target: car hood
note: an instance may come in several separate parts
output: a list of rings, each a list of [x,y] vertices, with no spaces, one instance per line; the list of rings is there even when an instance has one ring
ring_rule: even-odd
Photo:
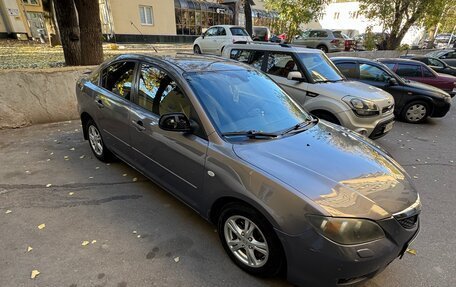
[[[405,83],[406,85],[411,87],[414,88],[425,90],[434,94],[437,94],[443,96],[448,96],[448,94],[444,91],[441,89],[427,84],[414,81],[410,80],[407,80]]]
[[[437,73],[440,79],[441,78],[449,82],[454,82],[456,81],[456,77],[454,76],[443,73]]]
[[[368,218],[376,220],[386,218],[409,207],[417,201],[418,194],[411,184],[405,171],[389,156],[369,140],[361,141],[359,136],[343,128],[334,128],[326,123],[320,123],[303,132],[274,140],[265,141],[259,140],[254,143],[233,145],[233,150],[241,159],[258,168],[300,193],[312,201],[318,209],[326,211],[328,215],[335,216]]]
[[[391,101],[391,103],[395,103],[393,97],[388,93],[383,90],[376,87],[365,84],[360,82],[352,81],[338,81],[340,82],[318,83],[309,86],[309,90],[311,90],[311,86],[315,87],[315,91],[311,91],[318,94],[329,95],[340,95],[341,98],[348,95],[362,98],[368,100],[379,102],[384,102]]]

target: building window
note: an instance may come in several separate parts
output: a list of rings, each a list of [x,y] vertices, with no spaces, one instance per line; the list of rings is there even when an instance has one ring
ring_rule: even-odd
[[[141,22],[142,25],[153,25],[153,14],[152,7],[150,6],[139,6],[139,10]]]
[[[38,0],[22,0],[22,1],[24,4],[33,5],[39,5]]]

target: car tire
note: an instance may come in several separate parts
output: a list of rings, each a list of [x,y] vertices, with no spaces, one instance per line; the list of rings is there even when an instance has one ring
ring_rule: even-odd
[[[281,243],[271,225],[261,214],[251,207],[237,203],[232,203],[225,206],[220,214],[217,227],[220,239],[225,250],[233,262],[242,269],[251,274],[258,276],[267,277],[274,276],[280,273],[284,264],[284,254]]]
[[[341,125],[340,121],[337,118],[337,117],[332,114],[332,113],[324,111],[312,111],[311,114],[321,119],[337,125]]]
[[[316,49],[318,49],[324,52],[324,53],[328,53],[328,48],[324,45],[320,45],[316,47],[318,48]]]
[[[199,46],[200,45],[195,45],[193,49],[194,54],[202,54],[201,50]]]
[[[100,132],[97,126],[93,120],[88,120],[85,126],[85,127],[89,142],[89,145],[92,151],[96,158],[103,162],[110,162],[113,160],[114,156],[105,145]]]
[[[426,102],[420,101],[412,101],[404,106],[401,113],[401,119],[404,121],[408,123],[414,123],[416,124],[421,123],[426,120],[430,112],[430,108],[428,104]]]

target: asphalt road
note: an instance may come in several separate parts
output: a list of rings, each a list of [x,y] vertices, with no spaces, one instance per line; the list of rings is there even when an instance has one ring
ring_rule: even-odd
[[[258,279],[239,270],[224,253],[214,228],[190,209],[125,164],[118,162],[107,165],[100,162],[92,156],[88,143],[83,141],[79,121],[40,125],[20,129],[0,131],[0,287],[35,286],[115,286],[291,286],[282,279]],[[413,125],[397,122],[392,132],[378,142],[394,155],[410,174],[420,193],[423,204],[421,232],[411,248],[416,249],[416,255],[408,254],[401,260],[397,260],[374,279],[359,285],[363,287],[394,286],[456,286],[456,130],[455,107],[447,117],[420,125]],[[30,279],[32,270],[37,270],[41,273],[34,279]],[[37,227],[45,223],[43,230]]]

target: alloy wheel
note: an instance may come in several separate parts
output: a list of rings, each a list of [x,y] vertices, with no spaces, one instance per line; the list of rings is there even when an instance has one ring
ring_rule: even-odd
[[[413,104],[407,109],[406,113],[406,117],[408,121],[413,122],[417,122],[421,120],[426,116],[427,112],[427,107],[422,104]]]
[[[90,125],[88,129],[89,139],[90,144],[95,154],[99,156],[102,156],[103,152],[103,143],[101,137],[101,136],[98,130],[94,125]]]
[[[269,248],[265,237],[263,233],[256,224],[247,218],[242,216],[235,215],[230,217],[225,221],[224,228],[224,237],[230,250],[238,260],[247,266],[255,268],[261,267],[267,263],[269,255]]]

